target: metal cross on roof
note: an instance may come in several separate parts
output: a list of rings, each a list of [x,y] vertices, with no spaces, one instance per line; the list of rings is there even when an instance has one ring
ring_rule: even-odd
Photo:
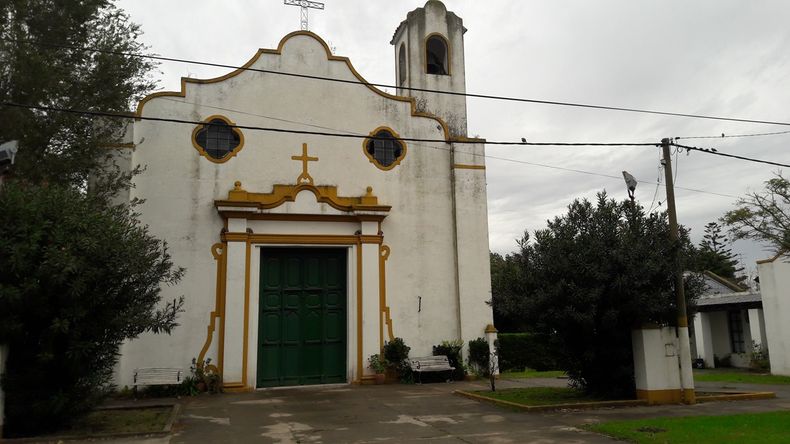
[[[317,2],[313,1],[301,0],[284,0],[285,5],[297,6],[301,6],[301,30],[308,30],[308,9],[317,9],[324,10],[324,3]]]

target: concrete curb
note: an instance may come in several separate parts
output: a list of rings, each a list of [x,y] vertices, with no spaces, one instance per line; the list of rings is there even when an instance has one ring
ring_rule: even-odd
[[[123,410],[140,409],[162,407],[173,407],[169,417],[161,431],[143,432],[105,433],[74,435],[59,435],[22,438],[0,438],[0,442],[4,444],[39,443],[43,443],[79,440],[102,440],[114,438],[151,437],[165,436],[169,435],[176,420],[181,411],[181,404],[177,403],[161,403],[152,405],[138,406],[106,407],[97,408],[97,410]]]
[[[623,400],[573,403],[553,404],[549,405],[531,406],[513,402],[501,400],[460,390],[455,390],[454,394],[476,400],[488,402],[504,406],[511,407],[530,412],[539,412],[566,409],[590,409],[606,407],[617,407],[648,406],[647,400]]]
[[[590,409],[612,407],[623,407],[646,406],[650,405],[647,400],[624,400],[572,403],[531,406],[509,401],[501,400],[494,398],[460,390],[455,390],[454,394],[479,401],[483,401],[508,407],[516,408],[528,412],[539,412],[569,409]],[[775,392],[723,392],[719,394],[696,396],[697,403],[728,401],[763,400],[776,398]]]
[[[696,396],[697,403],[724,401],[758,400],[774,399],[777,395],[773,392],[721,392],[721,394]]]

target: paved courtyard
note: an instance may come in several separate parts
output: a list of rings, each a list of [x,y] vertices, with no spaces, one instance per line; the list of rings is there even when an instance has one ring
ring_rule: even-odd
[[[709,403],[689,406],[636,407],[542,413],[522,413],[467,399],[452,394],[452,390],[479,390],[485,388],[484,382],[462,383],[416,385],[352,386],[344,385],[259,391],[254,393],[204,396],[185,400],[182,413],[169,443],[217,442],[242,443],[361,443],[398,442],[455,443],[594,443],[617,442],[606,437],[584,431],[579,426],[593,422],[663,416],[738,413],[790,409],[790,394],[787,387],[743,386],[724,385],[717,383],[699,384],[704,389],[730,389],[777,390],[778,400]],[[557,379],[536,379],[516,381],[501,381],[499,386],[564,386],[566,381]]]
[[[452,390],[478,390],[486,387],[482,382],[471,383],[458,382],[415,385],[357,386],[340,385],[268,390],[244,394],[227,394],[183,399],[183,411],[170,437],[130,440],[122,442],[173,443],[202,443],[211,442],[234,443],[396,443],[407,442],[430,443],[606,443],[617,442],[606,437],[584,431],[579,426],[595,422],[665,416],[677,416],[740,413],[790,409],[790,386],[754,386],[713,383],[698,384],[700,389],[743,389],[777,391],[778,398],[773,400],[706,403],[692,406],[635,407],[541,413],[525,413],[502,408],[453,395]],[[532,379],[516,381],[500,381],[500,387],[521,386],[564,386],[566,381],[558,379]]]
[[[455,388],[469,388],[467,384],[438,384],[313,388],[272,390],[247,394],[199,398],[186,404],[176,431],[170,443],[214,442],[335,443],[423,442],[451,443],[455,442],[478,443],[601,443],[614,441],[566,425],[551,416],[529,415],[462,398],[451,393]]]

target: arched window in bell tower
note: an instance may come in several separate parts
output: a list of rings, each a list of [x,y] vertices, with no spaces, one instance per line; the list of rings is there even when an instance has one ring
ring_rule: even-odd
[[[398,77],[399,85],[403,86],[406,82],[406,77],[407,69],[406,65],[407,61],[406,56],[406,50],[405,45],[406,44],[402,43],[399,50],[398,61]]]
[[[449,75],[449,63],[448,65],[449,52],[447,40],[442,36],[438,34],[434,34],[429,36],[426,42],[426,71],[428,74],[441,75]]]

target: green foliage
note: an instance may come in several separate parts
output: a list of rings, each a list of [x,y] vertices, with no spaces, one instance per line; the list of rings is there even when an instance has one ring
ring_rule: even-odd
[[[535,336],[545,341],[545,350],[552,353],[560,369],[565,370],[573,383],[593,395],[616,398],[630,398],[634,393],[631,330],[646,323],[669,324],[676,322],[675,281],[676,269],[688,269],[693,257],[693,249],[686,230],[681,230],[681,241],[673,244],[669,240],[669,227],[665,213],[653,213],[646,215],[643,208],[629,201],[617,202],[600,193],[595,204],[587,200],[575,200],[568,208],[568,213],[549,221],[546,229],[535,232],[535,241],[531,242],[528,233],[520,242],[520,251],[514,255],[519,269],[516,280],[505,285],[505,292],[499,300],[511,315],[518,316]],[[701,280],[691,276],[686,283],[686,295],[690,314],[694,312],[694,303],[701,289]],[[673,261],[679,248],[681,264]]]
[[[176,284],[182,276],[182,270],[174,267],[165,243],[152,237],[124,206],[106,207],[103,199],[59,185],[39,186],[10,181],[0,191],[0,224],[3,228],[0,245],[0,342],[9,345],[7,371],[2,382],[6,395],[6,432],[15,435],[38,433],[57,427],[86,412],[105,394],[122,341],[146,332],[169,333],[177,325],[176,316],[182,310],[183,298],[161,304],[160,284]]]
[[[492,286],[492,307],[494,315],[494,323],[500,332],[520,332],[527,331],[529,327],[519,313],[519,298],[523,293],[522,288],[517,284],[524,281],[523,268],[520,253],[515,253],[504,256],[497,253],[490,253],[490,262]]]
[[[528,368],[540,371],[553,370],[559,367],[554,360],[552,351],[547,348],[548,338],[544,338],[532,333],[498,333],[498,355],[500,371],[504,372],[512,370],[523,370]]]
[[[378,354],[372,354],[368,359],[368,367],[376,373],[379,374],[383,374],[386,370],[388,362],[383,357]]]
[[[406,345],[403,339],[398,336],[391,341],[385,342],[383,349],[384,356],[387,362],[393,365],[400,363],[408,359],[410,347]]]
[[[735,239],[751,239],[769,245],[776,254],[785,254],[790,252],[790,181],[783,177],[781,173],[776,173],[774,177],[765,182],[765,191],[751,193],[736,202],[736,209],[727,212],[722,219],[724,223],[730,227],[730,231]]]
[[[433,346],[432,350],[434,356],[444,355],[448,357],[448,360],[451,366],[455,368],[452,375],[454,380],[463,380],[465,376],[465,368],[462,357],[461,352],[463,345],[463,340],[455,340],[453,341],[444,341],[439,345]]]
[[[790,385],[790,376],[766,374],[760,374],[742,369],[711,369],[709,370],[694,370],[694,377],[695,381],[708,382],[720,382],[746,384],[788,385]]]
[[[710,222],[705,227],[705,234],[699,245],[697,252],[696,263],[696,271],[709,271],[714,273],[719,276],[726,278],[736,283],[742,283],[747,277],[739,274],[743,271],[743,267],[739,268],[737,259],[728,246],[730,243],[728,238],[722,234],[722,228],[717,222]]]
[[[128,111],[134,102],[153,89],[155,84],[149,74],[155,66],[149,59],[127,56],[120,53],[143,54],[146,48],[136,40],[141,33],[139,26],[130,22],[127,14],[114,7],[111,0],[67,0],[54,2],[50,0],[11,0],[0,4],[0,100],[30,105],[123,113]],[[98,119],[84,115],[0,106],[0,143],[10,140],[19,140],[19,150],[12,173],[16,177],[30,182],[69,185],[84,189],[90,178],[94,183],[94,192],[111,193],[127,186],[131,175],[102,169],[111,152],[101,145],[120,139],[125,122],[119,119]],[[51,45],[95,48],[117,52],[112,54],[57,47]]]
[[[167,406],[165,407],[154,407],[111,409],[94,411],[71,426],[67,430],[63,430],[62,434],[79,436],[109,434],[135,434],[140,435],[161,432],[172,415],[173,407]],[[53,439],[52,442],[64,442]]]
[[[642,444],[654,443],[659,444],[667,443],[680,444],[757,442],[763,444],[786,443],[790,434],[790,412],[786,411],[754,413],[731,415],[697,416],[619,421],[584,426],[593,431],[606,434],[624,441]]]
[[[529,369],[515,371],[513,370],[505,372],[499,373],[503,379],[523,379],[546,378],[554,379],[555,378],[565,377],[566,375],[564,371],[555,370],[553,371],[537,371]]]
[[[468,346],[469,344],[469,365],[476,374],[485,377],[490,376],[490,353],[488,343],[485,338],[479,338],[469,341]]]
[[[411,382],[411,373],[408,361],[410,347],[406,345],[402,338],[397,337],[390,341],[385,343],[383,349],[384,357],[389,367],[393,369],[397,372],[400,379],[404,382]]]
[[[122,139],[126,122],[119,119],[100,119],[78,114],[0,106],[0,143],[17,139],[20,150],[0,192],[0,221],[5,230],[0,245],[0,342],[9,344],[8,368],[2,384],[6,391],[6,432],[14,436],[45,432],[73,421],[94,406],[107,390],[121,342],[145,332],[170,333],[183,303],[182,299],[160,303],[159,285],[177,283],[183,271],[173,266],[165,244],[150,235],[127,206],[112,206],[113,195],[129,187],[132,176],[141,170],[123,171],[112,162],[113,152],[102,146]],[[11,0],[0,3],[0,101],[26,105],[123,113],[155,86],[149,74],[155,65],[150,60],[133,56],[145,53],[145,47],[136,40],[142,31],[110,0]],[[85,46],[115,53],[85,51]]]

